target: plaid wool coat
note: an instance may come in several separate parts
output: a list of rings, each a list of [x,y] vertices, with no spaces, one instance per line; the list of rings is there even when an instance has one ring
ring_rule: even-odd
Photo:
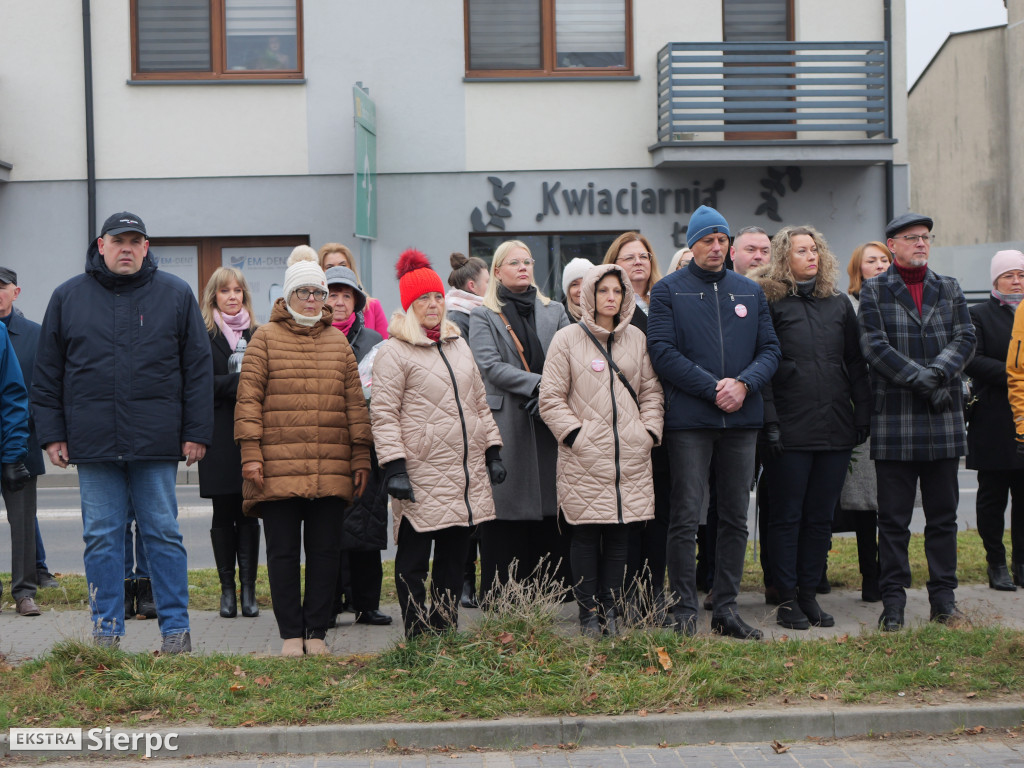
[[[923,284],[922,308],[920,314],[910,293],[894,264],[885,273],[865,281],[861,290],[859,320],[862,350],[868,364],[873,400],[871,459],[927,462],[966,454],[966,436],[962,402],[961,374],[975,352],[976,337],[963,292],[954,278],[938,275],[928,269]],[[912,374],[928,366],[939,368],[945,373],[945,385],[953,399],[953,407],[943,412],[933,410],[926,399],[913,393],[907,384]]]

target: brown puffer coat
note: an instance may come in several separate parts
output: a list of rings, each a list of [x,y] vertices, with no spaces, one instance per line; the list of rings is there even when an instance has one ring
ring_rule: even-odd
[[[580,295],[582,320],[557,332],[548,351],[540,387],[540,413],[558,441],[557,493],[560,506],[569,524],[627,523],[654,518],[654,499],[651,450],[661,438],[663,425],[663,392],[648,356],[645,334],[630,323],[635,306],[634,292],[622,269],[616,264],[596,266],[585,275]],[[624,287],[619,321],[612,334],[595,323],[595,291],[601,277],[616,270]],[[639,407],[580,323],[590,330],[610,355],[639,397]],[[571,448],[563,441],[574,429],[580,429]]]
[[[489,446],[502,446],[500,434],[487,403],[483,382],[470,349],[454,323],[444,319],[440,345],[428,340],[412,313],[395,313],[388,327],[389,337],[374,358],[372,394],[370,409],[378,460],[381,465],[404,458],[416,501],[392,500],[395,539],[403,516],[419,532],[480,523],[496,517],[484,452]]]
[[[372,440],[369,419],[355,357],[343,333],[332,327],[332,310],[326,306],[321,321],[312,327],[303,327],[293,320],[282,299],[276,301],[269,322],[256,330],[246,350],[237,390],[234,436],[241,446],[241,463],[256,461],[263,463],[264,487],[260,491],[251,480],[243,480],[244,513],[259,516],[259,502],[298,497],[307,499],[333,497],[351,500],[354,492],[353,473],[360,468],[369,471]]]

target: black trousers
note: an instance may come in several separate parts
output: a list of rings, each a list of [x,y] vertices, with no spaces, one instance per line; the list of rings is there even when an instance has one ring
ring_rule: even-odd
[[[879,530],[880,589],[884,604],[903,606],[907,603],[905,591],[910,585],[911,579],[908,551],[910,536],[909,527],[913,510],[917,483],[919,479],[926,522],[924,547],[929,570],[928,591],[932,605],[954,602],[954,591],[957,586],[957,511],[959,492],[957,477],[959,458],[950,458],[933,461],[897,461],[875,460],[875,468],[879,492],[878,526]]]
[[[347,602],[356,613],[379,610],[383,572],[381,554],[380,550],[343,550],[340,554],[338,574],[332,612],[339,613],[342,606]]]
[[[567,591],[572,585],[569,548],[571,537],[568,524],[559,525],[559,520],[553,516],[534,521],[517,521],[493,520],[479,524],[480,540],[481,580],[480,595],[485,600],[493,588],[508,581],[510,572],[517,581],[538,575],[537,570],[543,560],[545,573],[552,575]]]
[[[243,495],[239,494],[213,496],[211,500],[213,512],[211,528],[231,528],[243,525],[258,525],[258,519],[243,514]]]
[[[411,637],[427,630],[441,631],[457,627],[459,600],[463,579],[464,561],[470,533],[468,526],[456,526],[428,532],[417,532],[404,517],[400,523],[395,561],[396,589],[404,622],[406,636]],[[426,606],[426,581],[430,566],[431,594],[431,607]],[[432,568],[430,562],[432,545],[434,554]]]
[[[665,583],[667,556],[667,536],[670,513],[671,480],[668,472],[655,472],[654,479],[655,518],[650,520],[628,524],[628,546],[626,578],[624,584],[628,600],[645,604],[638,607],[662,610],[666,609]],[[575,526],[571,536],[573,542],[581,526]],[[581,577],[573,563],[572,571],[577,580]]]
[[[336,496],[311,500],[295,498],[260,503],[258,509],[263,518],[270,588],[274,612],[281,638],[324,638],[330,619],[339,562],[341,526],[344,501]],[[300,557],[304,547],[306,564],[304,597],[300,588]]]
[[[830,543],[833,513],[839,499],[849,464],[851,450],[837,451],[811,451],[785,450],[780,457],[765,460],[765,466],[772,507],[768,529],[773,583],[782,597],[793,598],[797,589],[805,595],[813,596],[822,576]]]
[[[622,591],[626,571],[629,540],[629,528],[624,524],[583,524],[573,526],[570,550],[572,572],[576,577],[574,592],[579,608],[579,616],[582,621],[597,610],[599,602],[606,614],[615,611]]]
[[[988,565],[1006,565],[1006,554],[1003,539],[1006,506],[1009,496],[1011,500],[1011,530],[1012,562],[1016,565],[1024,564],[1024,470],[1009,470],[1003,471],[979,470],[976,506],[977,528],[985,548]]]

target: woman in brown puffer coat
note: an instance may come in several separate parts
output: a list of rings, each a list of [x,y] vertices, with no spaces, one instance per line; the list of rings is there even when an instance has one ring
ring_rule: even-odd
[[[379,350],[373,364],[371,415],[378,459],[384,471],[388,493],[392,496],[396,543],[395,580],[407,638],[429,630],[442,631],[457,626],[458,604],[471,525],[495,519],[491,485],[503,482],[506,472],[500,460],[501,437],[486,400],[484,385],[470,349],[455,324],[446,319],[443,283],[422,252],[411,250],[401,254],[397,267],[403,312],[395,312],[389,325],[389,338]],[[425,584],[432,546],[434,553],[431,575],[431,608],[427,610]]]
[[[648,356],[645,334],[630,323],[636,305],[633,290],[621,267],[613,263],[592,268],[585,276],[580,294],[581,321],[557,332],[549,349],[540,387],[540,413],[559,443],[557,474],[558,502],[567,522],[572,525],[571,562],[582,632],[593,637],[601,632],[615,634],[616,603],[621,592],[628,550],[628,523],[653,519],[654,501],[651,449],[660,442],[663,425],[663,392]]]
[[[333,311],[324,305],[327,294],[326,278],[316,261],[316,251],[301,245],[290,255],[284,283],[284,297],[276,300],[269,322],[257,329],[247,347],[238,384],[234,434],[241,450],[244,513],[263,518],[266,540],[268,571],[274,612],[286,656],[316,655],[328,653],[324,640],[329,623],[340,556],[342,516],[348,501],[362,494],[369,474],[372,439],[356,358],[343,333],[332,327]],[[304,598],[300,598],[300,556],[304,543],[306,565]]]

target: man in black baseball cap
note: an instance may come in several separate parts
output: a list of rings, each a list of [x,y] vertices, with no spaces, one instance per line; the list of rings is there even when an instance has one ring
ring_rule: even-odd
[[[966,436],[962,404],[961,375],[975,348],[976,334],[961,288],[954,278],[938,275],[928,268],[933,225],[931,217],[911,212],[895,217],[886,227],[887,246],[894,256],[894,264],[885,272],[864,282],[861,292],[859,316],[861,339],[876,405],[871,424],[871,451],[880,490],[878,516],[880,571],[879,584],[884,607],[878,624],[883,631],[898,631],[905,623],[906,588],[910,586],[909,528],[919,481],[926,521],[925,548],[929,569],[930,620],[949,625],[966,621],[954,602],[957,583],[957,522],[959,457],[966,453]]]
[[[100,233],[101,237],[108,235],[116,235],[128,232],[136,232],[140,233],[145,237],[147,233],[145,226],[140,217],[127,211],[116,213],[107,218]]]

